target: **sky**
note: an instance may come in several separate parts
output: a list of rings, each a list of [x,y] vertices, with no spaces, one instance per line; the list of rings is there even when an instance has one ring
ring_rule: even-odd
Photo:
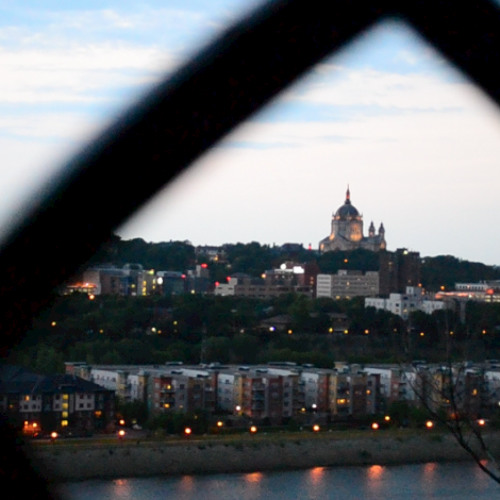
[[[500,183],[500,113],[483,93],[461,75],[408,26],[389,20],[369,30],[338,54],[324,60],[266,108],[241,125],[116,231],[124,239],[139,237],[151,242],[187,240],[198,246],[257,241],[263,244],[303,243],[317,249],[319,241],[329,234],[332,214],[343,203],[348,185],[352,202],[363,216],[365,236],[371,221],[384,224],[388,249],[407,248],[426,256],[447,255],[491,265],[500,265],[499,189]],[[0,180],[3,188],[0,200],[0,231],[7,226],[22,205],[36,197],[37,189],[126,108],[227,26],[258,2],[254,0],[85,1],[27,0],[22,2],[0,1]]]

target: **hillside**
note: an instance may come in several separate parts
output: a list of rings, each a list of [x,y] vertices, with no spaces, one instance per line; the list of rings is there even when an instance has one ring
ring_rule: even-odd
[[[210,268],[214,280],[223,280],[230,273],[246,273],[252,276],[259,276],[268,269],[277,268],[285,261],[293,261],[302,263],[315,261],[321,273],[332,274],[341,269],[347,269],[367,271],[378,270],[379,264],[379,254],[366,250],[338,251],[321,254],[314,250],[308,250],[299,245],[271,246],[252,243],[229,243],[220,247],[222,258],[217,262],[212,262]],[[90,264],[109,263],[121,266],[127,263],[141,263],[146,269],[184,271],[210,259],[200,247],[196,248],[188,242],[175,241],[154,243],[141,239],[123,240],[115,235],[92,260]],[[442,286],[452,288],[456,282],[475,282],[500,279],[500,267],[490,266],[480,263],[463,260],[447,255],[427,256],[421,259],[421,283],[427,290],[437,290]]]

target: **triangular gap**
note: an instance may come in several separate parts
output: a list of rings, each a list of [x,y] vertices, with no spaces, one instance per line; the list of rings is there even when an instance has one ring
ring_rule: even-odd
[[[343,202],[346,185],[350,183],[352,202],[365,215],[365,234],[371,220],[384,223],[389,250],[407,246],[426,255],[452,254],[465,259],[497,264],[493,246],[478,244],[472,233],[498,241],[500,237],[493,231],[495,210],[495,160],[500,152],[500,124],[496,109],[480,90],[453,67],[406,23],[390,20],[376,25],[344,50],[324,61],[257,115],[240,126],[130,220],[118,233],[126,238],[141,237],[149,241],[190,240],[196,245],[257,241],[270,244],[292,241],[317,248],[318,242],[328,234],[331,213]]]

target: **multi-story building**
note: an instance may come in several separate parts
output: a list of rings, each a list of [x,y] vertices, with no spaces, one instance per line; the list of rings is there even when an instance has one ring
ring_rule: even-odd
[[[330,395],[330,378],[334,373],[334,369],[322,369],[310,367],[305,367],[301,369],[300,376],[304,398],[304,407],[309,410],[314,410],[320,413],[326,413],[329,411],[330,401],[329,399]]]
[[[124,401],[145,401],[145,396],[147,388],[147,370],[153,367],[149,365],[104,365],[92,366],[85,363],[74,362],[67,362],[65,365],[66,373],[80,377],[84,379],[95,383],[115,393],[117,397]]]
[[[91,366],[84,363],[66,363],[66,373],[75,373],[106,388],[115,392],[117,397],[124,401],[142,401],[148,404],[149,410],[154,413],[169,411],[175,411],[185,413],[201,410],[214,411],[216,404],[216,388],[217,382],[216,371],[209,368],[184,366],[176,363],[161,365],[121,365]]]
[[[220,410],[236,416],[245,416],[255,421],[267,421],[276,425],[299,415],[314,418],[331,418],[335,420],[354,419],[387,411],[392,403],[403,401],[413,406],[423,406],[435,411],[444,410],[450,413],[453,407],[450,403],[453,390],[454,408],[470,416],[478,416],[485,408],[497,412],[500,399],[500,369],[495,364],[484,368],[473,365],[456,364],[451,367],[415,362],[410,365],[373,365],[363,366],[338,363],[334,369],[315,368],[311,365],[298,366],[293,363],[270,363],[265,365],[245,366],[208,365],[188,366],[177,363],[162,365],[118,366],[90,366],[83,363],[67,363],[66,368],[71,381],[78,374],[100,385],[104,394],[115,394],[124,401],[138,400],[146,402],[151,413],[179,412],[188,413],[202,410],[212,414]],[[60,400],[50,400],[57,411],[96,410],[99,399],[74,391],[61,392]],[[36,394],[28,399],[24,393],[22,399],[0,399],[0,407],[25,411],[26,422],[44,406],[44,399]],[[74,417],[73,421],[84,427],[84,419]]]
[[[436,293],[436,298],[443,300],[455,301],[462,304],[469,300],[472,300],[482,302],[500,302],[500,281],[495,280],[473,283],[455,283],[455,290],[442,290]]]
[[[216,262],[224,262],[226,258],[226,251],[224,246],[216,246],[205,245],[201,246],[195,246],[195,255],[197,259],[204,257],[211,261]]]
[[[369,375],[378,377],[379,391],[381,398],[385,403],[387,405],[395,401],[405,400],[408,401],[412,399],[412,391],[408,389],[409,385],[408,380],[404,373],[404,371],[400,365],[379,365],[375,366],[364,366],[363,371]]]
[[[316,285],[316,297],[326,297],[336,299],[378,295],[379,291],[379,273],[376,271],[368,271],[366,272],[350,270],[340,270],[335,274],[318,274]]]
[[[346,418],[350,415],[351,407],[351,402],[350,381],[348,372],[338,372],[330,377],[329,392],[329,412],[333,418]]]
[[[220,408],[238,415],[243,414],[253,419],[261,420],[266,419],[274,423],[281,423],[283,419],[292,417],[302,408],[303,400],[299,393],[299,375],[296,370],[265,365],[267,366],[245,367],[247,366],[233,367],[220,371],[218,375],[218,403]]]
[[[157,292],[157,276],[153,270],[144,270],[141,264],[126,264],[121,268],[103,265],[89,268],[84,271],[82,277],[84,283],[93,287],[93,294],[97,295],[146,296]]]
[[[405,294],[397,293],[391,293],[388,298],[372,297],[365,298],[365,307],[373,307],[380,310],[388,311],[399,316],[405,320],[408,320],[411,313],[415,311],[422,311],[431,315],[434,311],[444,309],[448,306],[447,302],[440,300],[434,300],[433,296],[427,295],[421,287],[407,287]]]
[[[234,296],[267,299],[293,293],[303,294],[312,297],[313,295],[313,289],[308,285],[299,285],[291,281],[275,284],[262,278],[238,277],[230,277],[227,283],[222,283],[217,285],[214,291],[214,295],[225,296]]]
[[[216,389],[215,385],[216,379],[210,371],[206,370],[202,370],[182,369],[162,370],[156,370],[152,371],[149,378],[148,403],[149,409],[154,413],[174,412],[189,413],[195,412],[199,410],[206,411],[213,414],[216,404]]]
[[[364,371],[360,370],[358,366],[351,367],[347,366],[340,370],[336,370],[329,376],[329,411],[333,419],[358,418],[376,413],[381,410],[380,395],[379,377],[369,374]]]
[[[114,420],[114,392],[106,389],[101,386],[72,375],[37,375],[19,367],[3,366],[0,369],[0,413],[4,414],[13,425],[28,434],[48,434],[53,431],[68,433],[91,433],[95,431],[103,431],[113,426]]]
[[[181,272],[175,271],[157,271],[157,283],[160,295],[176,295],[183,294],[187,292],[187,275]]]
[[[390,293],[404,293],[407,287],[418,287],[421,282],[421,261],[419,252],[410,251],[405,248],[401,248],[393,252],[387,252],[385,251],[379,252],[379,265],[380,295],[387,295]]]

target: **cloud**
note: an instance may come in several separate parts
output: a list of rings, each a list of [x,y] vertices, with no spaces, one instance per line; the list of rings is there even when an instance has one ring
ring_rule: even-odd
[[[175,60],[166,53],[154,48],[120,44],[103,43],[99,44],[81,44],[42,50],[34,48],[13,50],[0,46],[0,103],[87,102],[109,99],[108,90],[118,87],[144,85],[145,82],[157,79],[159,74],[175,64]]]
[[[415,73],[411,74],[402,74],[385,72],[372,69],[353,70],[335,67],[327,80],[324,72],[321,81],[310,83],[307,88],[289,92],[286,96],[285,100],[319,104],[344,108],[348,106],[390,108],[400,110],[421,110],[453,108],[461,105],[461,96],[466,98],[473,92],[472,85],[467,82],[451,82],[444,79],[439,75]]]
[[[219,28],[214,22],[224,17],[219,10],[219,15],[207,16],[207,9],[195,9],[190,2],[169,2],[168,7],[162,2],[151,2],[149,3],[135,3],[134,5],[116,4],[108,8],[87,9],[76,4],[75,8],[59,9],[41,9],[31,11],[29,22],[24,28],[16,27],[18,39],[28,43],[37,40],[44,45],[52,45],[60,40],[76,41],[81,40],[91,40],[96,43],[104,41],[124,41],[145,42],[151,46],[162,48],[179,55],[202,42],[208,36],[212,36]],[[3,36],[3,31],[10,32],[11,26],[0,29],[0,40]]]

